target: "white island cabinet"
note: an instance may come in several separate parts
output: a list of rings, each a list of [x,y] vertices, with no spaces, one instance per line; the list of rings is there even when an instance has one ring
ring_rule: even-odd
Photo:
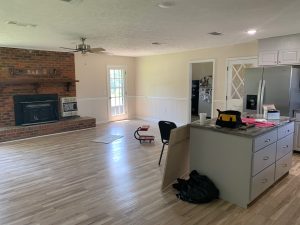
[[[246,130],[231,129],[225,128],[216,128],[213,120],[204,125],[195,122],[191,124],[190,133],[190,170],[197,170],[199,173],[207,176],[213,181],[220,191],[220,198],[245,208],[255,199],[271,186],[279,179],[289,172],[291,166],[292,156],[293,142],[294,122],[286,121],[287,118],[280,120],[277,126],[269,128],[250,128]]]

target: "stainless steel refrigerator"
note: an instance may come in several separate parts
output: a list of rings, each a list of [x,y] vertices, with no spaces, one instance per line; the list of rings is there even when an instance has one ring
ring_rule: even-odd
[[[292,117],[294,110],[300,109],[300,71],[299,67],[289,66],[277,66],[275,67],[253,68],[246,69],[245,73],[244,84],[245,90],[243,102],[243,111],[253,114],[263,114],[262,105],[267,104],[275,104],[276,109],[280,110],[280,116],[288,116]]]

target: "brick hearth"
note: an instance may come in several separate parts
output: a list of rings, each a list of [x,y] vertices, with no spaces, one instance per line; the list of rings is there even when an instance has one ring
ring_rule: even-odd
[[[96,122],[94,118],[86,117],[78,117],[76,118],[66,119],[53,123],[41,124],[29,126],[18,126],[0,127],[0,142],[2,142],[14,140],[27,138],[45,135],[57,133],[70,131],[89,128],[94,127],[96,126]]]

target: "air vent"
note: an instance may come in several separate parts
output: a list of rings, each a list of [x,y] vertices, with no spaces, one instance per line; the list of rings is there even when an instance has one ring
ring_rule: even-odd
[[[175,6],[175,2],[172,0],[160,0],[160,2],[157,6],[161,8],[169,8]]]
[[[60,1],[72,4],[78,4],[82,2],[84,0],[60,0]]]
[[[209,32],[211,33],[207,33],[214,36],[218,36],[223,35],[223,33],[217,32]]]
[[[16,21],[7,21],[6,23],[10,25],[13,25],[23,27],[36,27],[37,25],[36,24],[24,23]]]

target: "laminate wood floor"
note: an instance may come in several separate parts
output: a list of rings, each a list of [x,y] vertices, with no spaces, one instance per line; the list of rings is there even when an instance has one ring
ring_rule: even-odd
[[[267,225],[300,224],[300,156],[295,154],[293,158],[293,167],[288,176],[280,182],[248,209],[243,209],[222,200],[217,200],[209,204],[199,205],[190,204],[177,199],[174,190],[170,188],[164,194],[160,189],[164,163],[164,157],[161,167],[157,166],[161,145],[157,125],[152,123],[149,133],[155,134],[156,140],[154,144],[141,144],[133,138],[134,129],[146,122],[134,120],[130,121],[115,122],[97,126],[97,128],[75,132],[0,144],[0,225],[78,225],[123,224],[138,225],[171,224],[169,225],[187,224],[240,225],[240,224]],[[123,135],[124,137],[110,144],[95,143],[90,140],[105,134],[114,134]]]

